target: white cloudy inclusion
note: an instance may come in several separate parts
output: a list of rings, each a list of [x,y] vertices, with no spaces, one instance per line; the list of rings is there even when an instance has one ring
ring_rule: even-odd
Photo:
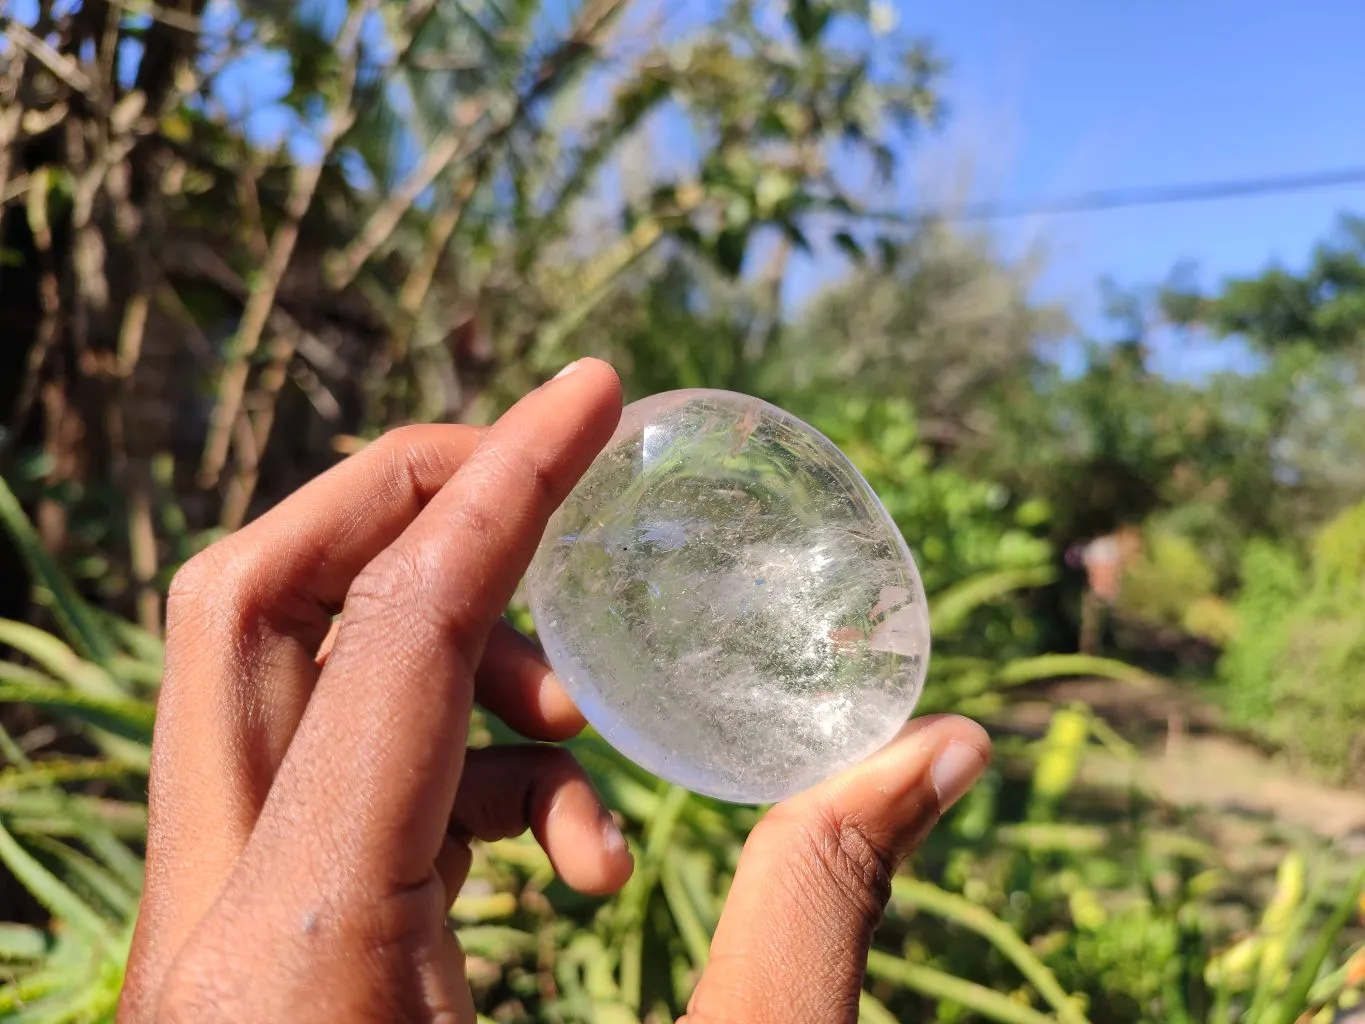
[[[909,716],[920,694],[929,654],[928,618],[919,574],[900,534],[873,492],[842,453],[814,429],[768,403],[729,392],[694,390],[659,394],[627,407],[614,437],[552,519],[526,579],[536,627],[555,671],[590,722],[609,743],[647,770],[699,793],[743,804],[784,799],[860,761],[888,742]]]

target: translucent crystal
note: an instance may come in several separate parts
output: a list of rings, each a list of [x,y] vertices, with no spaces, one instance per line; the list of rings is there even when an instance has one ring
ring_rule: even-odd
[[[832,442],[788,413],[751,397],[719,391],[690,390],[660,394],[628,406],[614,437],[552,519],[526,578],[532,611],[546,653],[566,689],[601,735],[627,757],[657,775],[700,793],[740,803],[764,803],[788,797],[865,758],[891,739],[911,713],[921,690],[929,652],[928,618],[919,574],[898,529],[866,482]]]

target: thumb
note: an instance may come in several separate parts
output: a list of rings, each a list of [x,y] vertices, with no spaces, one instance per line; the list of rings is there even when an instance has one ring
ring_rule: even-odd
[[[775,807],[754,829],[745,845],[722,917],[712,943],[710,963],[689,1005],[686,1024],[833,1024],[856,1023],[868,949],[890,893],[890,879],[901,862],[981,774],[990,758],[990,742],[981,726],[958,716],[931,716],[911,722],[891,744],[846,773]]]

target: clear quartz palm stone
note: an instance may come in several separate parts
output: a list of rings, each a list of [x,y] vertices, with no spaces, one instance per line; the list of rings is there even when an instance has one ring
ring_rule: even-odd
[[[702,794],[741,804],[782,800],[860,761],[887,743],[910,716],[922,688],[929,652],[929,624],[920,576],[904,540],[875,494],[846,457],[822,434],[782,410],[751,397],[722,391],[688,390],[660,394],[628,406],[613,438],[551,520],[526,578],[531,610],[549,660],[566,689],[598,732],[624,755],[656,775]]]

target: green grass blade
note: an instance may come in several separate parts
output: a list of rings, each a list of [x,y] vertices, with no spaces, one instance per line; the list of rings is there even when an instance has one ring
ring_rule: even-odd
[[[155,667],[159,669],[164,661],[165,649],[162,640],[131,622],[97,607],[92,607],[91,611],[105,629],[116,641],[119,647],[141,664]]]
[[[96,759],[55,759],[42,761],[27,767],[16,767],[0,771],[0,791],[41,788],[73,782],[84,782],[98,780],[115,780],[127,777],[129,773],[128,767],[120,762]]]
[[[75,650],[50,633],[24,623],[0,619],[0,645],[10,646],[35,662],[45,671],[62,683],[83,694],[100,697],[125,697],[125,691],[101,665],[81,658]]]
[[[56,998],[23,1010],[8,1018],[15,1024],[84,1024],[110,1021],[117,1008],[118,990],[110,979],[97,977],[92,979],[83,979],[87,983],[69,989]]]
[[[3,756],[5,763],[15,768],[27,768],[33,763],[21,746],[0,723],[0,756]]]
[[[959,925],[983,937],[1014,965],[1065,1024],[1087,1024],[1086,1017],[1062,987],[1053,973],[1033,952],[1010,925],[963,897],[926,882],[902,876],[893,880],[892,908],[926,912]]]
[[[147,813],[145,804],[76,795],[67,796],[53,791],[17,791],[8,793],[0,792],[0,808],[12,830],[29,834],[86,840],[91,834],[91,825],[96,824],[118,839],[138,843],[146,842]]]
[[[113,924],[127,924],[135,912],[138,892],[127,888],[122,881],[94,860],[65,843],[50,837],[39,836],[29,839],[30,846],[61,866],[66,882],[73,890],[84,894],[90,904],[97,902],[110,912],[103,916]]]
[[[40,671],[8,661],[0,661],[0,683],[13,683],[21,685],[50,686],[61,686],[59,681]]]
[[[476,925],[458,929],[457,933],[461,946],[466,954],[485,958],[499,963],[534,956],[538,948],[538,938],[531,933],[510,927],[491,925]]]
[[[1149,689],[1158,684],[1155,677],[1134,667],[1113,659],[1077,654],[1052,654],[1016,660],[1005,665],[996,675],[997,683],[1009,686],[1068,676],[1092,676],[1116,680]]]
[[[633,1010],[639,1010],[641,1003],[643,936],[648,904],[658,881],[660,865],[671,844],[676,827],[691,799],[690,793],[680,787],[669,785],[657,800],[657,809],[647,823],[644,832],[644,849],[637,858],[636,870],[618,898],[612,928],[613,945],[620,950],[621,971],[620,980],[621,999]]]
[[[39,971],[28,974],[0,988],[0,1014],[7,1020],[13,1021],[22,1008],[55,993],[64,991],[86,979],[88,973],[70,966]]]
[[[1344,895],[1320,930],[1309,951],[1292,976],[1284,995],[1279,1002],[1279,1013],[1273,1019],[1273,1024],[1293,1024],[1305,1010],[1309,994],[1338,937],[1350,919],[1365,886],[1365,866],[1362,866],[1348,886]]]
[[[155,714],[152,705],[129,699],[99,698],[45,686],[2,683],[0,687],[0,703],[21,703],[50,710],[131,741],[143,748],[131,759],[138,764],[145,765],[150,754],[145,749],[151,740]]]
[[[80,839],[100,863],[132,893],[140,893],[144,872],[143,862],[76,798],[57,788],[64,783],[100,780],[116,780],[129,775],[129,767],[114,760],[52,760],[0,772],[0,794],[22,791],[42,791],[41,796],[47,798],[53,813],[64,815],[74,836]]]
[[[955,1003],[983,1017],[1001,1024],[1055,1024],[1054,1019],[991,989],[924,965],[913,963],[874,949],[868,957],[868,972],[873,976],[908,988],[932,999]]]
[[[112,940],[112,933],[100,915],[26,850],[5,826],[0,824],[0,858],[14,876],[49,912],[82,933],[107,942]]]
[[[972,613],[977,609],[1016,591],[1044,586],[1053,581],[1054,573],[1050,567],[1041,566],[1023,569],[1010,569],[972,577],[937,594],[930,602],[931,629],[936,639],[949,637],[965,627]]]
[[[24,513],[17,498],[4,480],[0,477],[0,523],[10,535],[34,578],[47,588],[52,596],[52,611],[66,637],[81,655],[98,663],[105,663],[115,652],[115,645],[94,614],[44,548],[32,524]]]
[[[660,867],[660,884],[679,934],[694,966],[699,970],[704,969],[708,961],[711,936],[703,922],[699,909],[694,903],[683,881],[680,862],[682,851],[676,851],[664,857]]]
[[[101,823],[86,815],[77,808],[74,813],[83,826],[81,837],[97,860],[132,893],[140,897],[145,877],[145,863]]]
[[[47,935],[41,930],[31,926],[14,923],[0,923],[0,962],[37,961],[47,954],[49,946]]]
[[[110,672],[116,680],[131,683],[145,690],[159,689],[162,678],[162,665],[158,662],[148,662],[120,655],[110,660]]]
[[[874,996],[866,991],[861,991],[859,999],[859,1007],[858,1024],[900,1024],[887,1008]]]

